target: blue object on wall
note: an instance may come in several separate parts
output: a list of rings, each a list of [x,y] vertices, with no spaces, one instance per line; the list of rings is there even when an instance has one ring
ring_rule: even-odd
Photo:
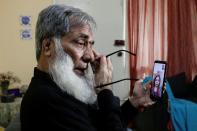
[[[21,16],[21,23],[24,25],[30,25],[30,16]]]

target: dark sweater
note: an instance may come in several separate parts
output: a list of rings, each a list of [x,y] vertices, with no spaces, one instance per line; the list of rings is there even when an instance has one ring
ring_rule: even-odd
[[[22,131],[37,131],[41,130],[52,131],[124,131],[126,127],[125,121],[126,123],[128,120],[128,118],[123,116],[128,116],[133,115],[134,108],[127,102],[123,105],[123,110],[127,113],[122,113],[119,103],[119,99],[113,95],[111,91],[106,89],[102,91],[98,94],[98,103],[93,105],[89,105],[82,102],[76,99],[72,96],[61,90],[55,83],[48,74],[39,70],[36,67],[34,71],[34,76],[32,79],[28,89],[22,101],[21,108],[21,127]]]

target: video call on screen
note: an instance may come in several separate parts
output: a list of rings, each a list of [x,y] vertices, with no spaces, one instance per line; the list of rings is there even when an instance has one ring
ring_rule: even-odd
[[[160,92],[159,95],[160,98],[163,84],[165,69],[165,64],[159,63],[155,63],[154,68],[153,75],[154,79],[158,74],[160,77],[160,85],[159,92]]]

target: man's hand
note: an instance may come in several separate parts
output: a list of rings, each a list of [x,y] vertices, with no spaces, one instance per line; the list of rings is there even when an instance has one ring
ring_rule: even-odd
[[[96,54],[96,52],[94,52],[95,56],[95,61],[92,63],[93,69],[95,76],[95,86],[99,86],[102,85],[109,83],[113,82],[112,81],[112,75],[113,67],[111,62],[109,58],[107,58],[104,56]],[[95,90],[99,91],[98,92],[104,89],[110,89],[110,90],[112,89],[111,85],[109,85]]]
[[[129,100],[133,106],[137,108],[138,107],[146,107],[153,104],[155,103],[151,100],[150,95],[150,87],[151,85],[149,84],[145,85],[145,87],[142,86],[142,80],[138,80],[135,84],[133,91],[133,93],[131,97],[130,96]]]

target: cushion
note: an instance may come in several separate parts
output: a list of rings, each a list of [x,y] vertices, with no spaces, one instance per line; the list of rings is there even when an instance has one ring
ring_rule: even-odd
[[[197,103],[197,75],[196,75],[191,84],[191,87],[190,91],[191,89],[190,94],[190,100],[192,100],[192,101]]]
[[[197,75],[196,75],[192,82],[192,85],[196,87],[197,89]]]
[[[180,73],[175,75],[168,78],[167,79],[171,87],[171,89],[173,93],[176,98],[183,98],[187,97],[188,93],[188,90],[186,80],[187,82],[186,74],[183,72]]]
[[[197,118],[197,104],[187,100],[183,99],[174,98],[173,94],[170,86],[168,82],[166,85],[166,90],[169,98],[170,108],[170,112],[173,125],[174,129],[177,131],[196,131],[197,127],[197,122],[196,124]]]
[[[21,127],[20,118],[20,113],[17,113],[15,117],[15,119],[14,117],[8,126],[5,130],[6,131],[21,131]]]

